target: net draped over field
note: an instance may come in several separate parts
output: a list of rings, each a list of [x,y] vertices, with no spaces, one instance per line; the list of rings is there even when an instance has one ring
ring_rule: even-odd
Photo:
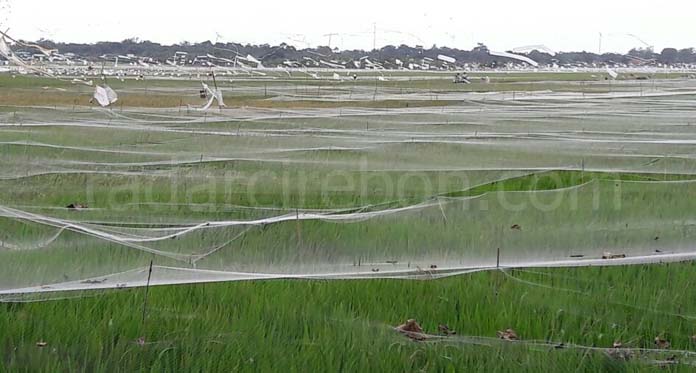
[[[696,181],[669,179],[672,174],[696,175],[696,127],[690,121],[696,109],[696,83],[686,80],[663,82],[644,93],[643,87],[627,86],[620,92],[579,94],[538,91],[512,96],[508,93],[441,93],[437,99],[455,102],[439,107],[361,108],[357,107],[260,109],[237,108],[199,113],[184,109],[51,107],[3,106],[0,111],[0,228],[0,295],[129,287],[160,284],[279,278],[434,278],[493,268],[630,264],[693,259],[696,254],[692,238],[696,230]],[[501,184],[519,178],[540,177],[558,171],[610,173],[606,178],[582,177],[577,185],[533,191],[495,189],[474,193],[480,186]],[[404,94],[384,89],[381,100],[423,100],[433,95],[417,90]],[[361,102],[359,91],[351,94],[323,92],[322,100]],[[290,90],[279,84],[275,101],[301,102]],[[620,180],[619,173],[645,175],[634,180]],[[70,203],[88,203],[84,208],[65,208]]]
[[[158,264],[153,275],[153,284],[285,277],[332,278],[370,277],[435,277],[497,266],[517,267],[601,264],[604,252],[626,254],[627,258],[612,259],[618,262],[648,262],[692,258],[694,254],[690,240],[696,230],[693,213],[696,182],[662,183],[591,182],[578,187],[546,192],[498,192],[470,198],[443,198],[411,206],[376,211],[324,213],[300,212],[274,215],[259,213],[255,219],[205,222],[193,225],[177,224],[154,227],[143,217],[112,223],[56,218],[5,207],[0,210],[5,225],[28,236],[43,238],[38,241],[4,242],[1,280],[3,291],[42,291],[143,285],[147,279],[149,262],[153,257]]]

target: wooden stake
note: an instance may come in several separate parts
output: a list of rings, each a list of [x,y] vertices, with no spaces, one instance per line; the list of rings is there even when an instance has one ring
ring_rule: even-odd
[[[145,289],[144,296],[143,305],[142,320],[142,324],[144,328],[146,318],[147,308],[147,303],[152,272],[153,268],[153,260],[151,260],[149,268],[148,278]]]

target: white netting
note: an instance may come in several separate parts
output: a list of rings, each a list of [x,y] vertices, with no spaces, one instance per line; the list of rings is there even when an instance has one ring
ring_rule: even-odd
[[[467,100],[452,106],[377,109],[354,107],[247,108],[203,113],[183,108],[149,109],[127,106],[118,110],[60,107],[14,107],[0,112],[0,291],[4,294],[140,286],[146,283],[150,261],[154,261],[152,284],[280,278],[432,278],[485,269],[506,267],[608,265],[693,259],[694,182],[670,180],[696,175],[696,126],[691,125],[696,87],[691,80],[662,82],[649,94],[630,86],[619,92],[581,94],[539,91],[514,97],[509,93],[443,92],[438,99],[424,90],[402,93],[386,87],[381,94],[387,98]],[[366,101],[374,88],[356,86],[353,92],[336,88],[304,94],[281,83],[270,88],[285,100]],[[475,187],[491,189],[504,184],[515,190],[550,189],[536,192],[477,192]],[[186,82],[179,89],[164,85],[147,91],[181,95],[189,89]],[[592,175],[592,171],[631,173],[625,177],[645,182],[609,181],[626,175]],[[234,87],[234,94],[260,93],[258,86]],[[76,202],[90,206],[65,207]],[[138,94],[132,87],[122,92]]]
[[[71,220],[6,207],[0,207],[2,225],[8,228],[2,238],[0,284],[2,293],[31,292],[141,286],[146,280],[148,262],[155,260],[152,284],[281,278],[437,277],[490,268],[602,265],[645,263],[693,259],[696,253],[691,237],[696,233],[696,182],[639,182],[593,181],[577,187],[541,192],[496,192],[468,198],[441,198],[414,205],[374,211],[325,213],[299,212],[276,215],[260,211],[264,218],[210,221],[178,225],[138,224],[134,221],[91,222],[81,220],[78,212]]]

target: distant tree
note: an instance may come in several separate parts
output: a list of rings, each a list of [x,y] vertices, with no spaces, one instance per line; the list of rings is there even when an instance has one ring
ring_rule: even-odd
[[[484,53],[488,54],[489,52],[489,51],[488,47],[484,44],[479,42],[478,44],[477,42],[477,46],[472,49],[472,52],[477,53]]]
[[[657,59],[659,56],[651,49],[653,48],[632,48],[628,53],[628,55],[641,58],[647,60],[653,59]]]
[[[542,52],[535,50],[534,50],[527,54],[528,57],[542,65],[549,65],[553,63],[554,57],[551,55],[547,53]]]
[[[673,48],[664,48],[661,53],[660,56],[659,61],[665,64],[673,64],[677,62],[678,61],[679,53],[677,49]]]
[[[678,62],[683,63],[696,63],[696,56],[694,53],[694,48],[685,48],[687,49],[682,49],[678,51]]]

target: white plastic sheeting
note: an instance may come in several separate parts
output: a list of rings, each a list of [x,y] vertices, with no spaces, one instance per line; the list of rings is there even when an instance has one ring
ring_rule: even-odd
[[[513,53],[531,53],[529,52],[537,51],[545,53],[552,55],[556,55],[556,52],[550,48],[544,45],[527,45],[529,46],[524,46],[511,49]]]
[[[53,74],[47,71],[30,65],[14,54],[13,52],[5,40],[4,36],[0,36],[0,54],[13,64],[22,68],[29,71],[45,75],[51,77],[55,77]]]
[[[17,56],[12,50],[5,39],[5,33],[0,36],[0,54],[13,64],[28,72],[32,72],[41,75],[56,79],[63,80],[52,72],[39,66],[34,66],[29,64]],[[49,50],[33,44],[26,44],[22,43],[22,45],[33,47],[39,49],[45,54],[50,56],[53,50]],[[73,79],[72,82],[91,86],[94,82],[80,79]]]
[[[226,106],[224,102],[223,94],[221,89],[216,89],[214,90],[209,87],[206,83],[202,83],[203,90],[206,92],[209,97],[208,102],[202,107],[195,110],[202,111],[206,111],[212,106],[215,101],[217,101],[219,107],[221,108]]]
[[[263,68],[262,62],[258,60],[258,59],[251,55],[247,55],[246,58],[247,61],[251,62],[256,64],[258,68]]]
[[[6,58],[8,58],[13,55],[13,53],[10,48],[7,44],[4,38],[5,37],[0,37],[0,53]]]
[[[453,64],[456,63],[456,59],[452,57],[440,54],[440,55],[437,56],[438,60],[449,63]]]
[[[118,100],[118,96],[116,92],[109,86],[105,85],[106,86],[96,86],[94,92],[93,97],[101,107],[107,107],[117,102]]]
[[[535,67],[538,67],[539,65],[537,62],[525,56],[517,54],[515,54],[507,52],[500,52],[490,51],[489,54],[493,56],[503,57],[512,59],[527,63]]]

